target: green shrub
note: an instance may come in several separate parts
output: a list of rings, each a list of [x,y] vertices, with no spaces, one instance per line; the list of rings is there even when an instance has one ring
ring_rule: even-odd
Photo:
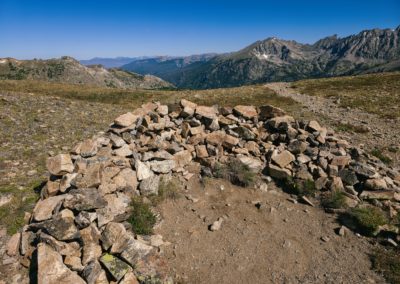
[[[390,164],[392,161],[393,160],[389,157],[383,154],[381,150],[377,149],[375,149],[370,152],[371,154],[372,155],[376,157],[382,161],[382,162],[386,164]]]
[[[180,192],[181,186],[180,181],[175,177],[173,177],[169,179],[161,178],[159,185],[158,191],[158,195],[155,195],[149,196],[149,198],[154,206],[166,199],[170,199],[175,200],[179,199],[181,197],[181,193]]]
[[[355,230],[357,230],[364,234],[368,236],[372,236],[376,234],[378,227],[388,223],[388,220],[384,212],[380,209],[376,207],[368,206],[370,207],[361,207],[353,208],[342,217],[342,220]]]
[[[232,159],[226,164],[216,164],[214,168],[214,173],[215,177],[219,178],[223,178],[227,179],[234,184],[246,187],[254,183],[256,175],[248,166],[237,159]]]
[[[132,229],[136,234],[147,235],[152,234],[153,230],[153,226],[155,225],[156,221],[156,217],[153,213],[149,204],[144,203],[141,198],[134,198],[131,203],[132,209],[131,215],[128,221],[132,225]]]
[[[345,200],[346,202],[346,197],[344,193],[344,192],[336,190],[330,192],[324,196],[323,197],[321,201],[322,206],[326,208],[330,208],[337,209],[346,208],[347,206]]]
[[[298,195],[311,196],[315,196],[315,194],[317,190],[315,186],[315,182],[312,180],[294,180],[290,178],[284,181],[284,188],[285,188],[290,192]]]
[[[373,269],[382,274],[389,283],[400,283],[400,255],[398,251],[392,249],[388,250],[380,249],[375,251],[371,258],[372,265]]]

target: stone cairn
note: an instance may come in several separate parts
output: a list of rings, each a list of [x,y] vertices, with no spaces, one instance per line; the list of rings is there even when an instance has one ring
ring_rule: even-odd
[[[188,180],[196,174],[210,174],[216,162],[223,164],[232,159],[237,159],[267,180],[271,177],[276,180],[314,181],[316,189],[320,191],[340,190],[345,194],[347,204],[352,208],[365,200],[388,211],[393,217],[400,208],[400,174],[391,169],[361,150],[334,136],[333,131],[320,126],[316,121],[297,121],[280,109],[268,105],[256,108],[252,106],[220,107],[201,106],[183,99],[179,105],[168,106],[157,103],[146,103],[140,108],[117,117],[107,133],[102,133],[75,146],[70,154],[61,154],[48,158],[47,165],[50,177],[30,217],[29,224],[12,237],[7,247],[7,253],[12,256],[18,256],[22,264],[35,272],[38,283],[139,283],[151,279],[166,283],[173,281],[159,271],[157,248],[162,242],[161,236],[138,236],[133,233],[127,220],[129,216],[131,198],[138,195],[146,196],[157,194],[161,176],[176,175]]]

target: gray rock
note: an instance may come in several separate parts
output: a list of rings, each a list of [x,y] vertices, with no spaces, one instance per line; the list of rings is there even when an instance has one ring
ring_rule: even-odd
[[[112,276],[117,281],[121,280],[127,272],[131,269],[129,265],[115,256],[111,254],[105,253],[100,259],[100,261],[105,267]]]
[[[135,166],[137,177],[138,180],[140,181],[144,179],[146,179],[150,177],[154,174],[147,165],[140,161],[141,160],[136,160],[135,162]]]
[[[121,257],[126,261],[133,267],[135,267],[136,263],[147,255],[152,251],[153,247],[145,244],[137,240],[132,236],[134,235],[130,235],[128,240],[125,245],[125,247],[122,253],[121,252]]]
[[[163,161],[153,161],[149,162],[150,167],[152,171],[158,173],[162,173],[166,174],[172,171],[173,167],[174,169],[176,165],[175,160],[165,160]]]
[[[63,205],[67,208],[80,211],[85,211],[102,208],[106,206],[107,204],[96,188],[84,188],[82,189],[74,189],[69,192],[69,196],[65,199]]]
[[[84,270],[82,271],[82,275],[86,281],[87,284],[97,284],[99,279],[101,279],[102,275],[104,272],[100,264],[97,260],[90,262],[89,264],[85,266]]]
[[[126,230],[123,224],[119,223],[111,222],[109,223],[108,223],[103,232],[101,236],[102,245],[104,249],[104,250],[108,251],[113,245],[114,243],[118,243],[119,239],[124,237],[126,233]]]
[[[55,238],[60,241],[64,241],[76,239],[80,236],[79,232],[74,222],[74,218],[68,217],[63,219],[59,214],[51,219],[38,223],[33,223],[29,225],[30,228],[36,230],[40,230],[44,231]]]
[[[347,169],[343,169],[338,172],[339,176],[346,185],[350,185],[351,186],[356,184],[357,182],[358,184],[358,180],[357,176],[354,171]]]
[[[143,179],[139,186],[140,192],[140,193],[145,196],[154,195],[152,194],[157,195],[158,193],[160,178],[158,175],[154,175],[144,180]]]
[[[242,139],[249,140],[254,140],[256,138],[256,134],[254,133],[249,129],[245,127],[241,126],[231,129],[238,134]]]
[[[295,159],[294,155],[290,153],[291,152],[285,150],[278,154],[272,156],[272,161],[280,167],[283,168],[285,167],[294,161]]]
[[[270,164],[268,168],[268,172],[271,177],[281,180],[284,180],[290,178],[292,175],[291,171],[287,169],[281,168],[277,166]]]
[[[48,198],[37,202],[33,211],[33,216],[34,220],[39,221],[43,221],[51,218],[54,211],[62,202],[66,197],[69,197],[69,195],[60,195],[58,196],[50,197]]]

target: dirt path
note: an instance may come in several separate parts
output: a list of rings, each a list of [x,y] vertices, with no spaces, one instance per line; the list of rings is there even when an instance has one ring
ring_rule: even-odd
[[[339,226],[331,215],[326,214],[321,209],[302,204],[296,204],[289,200],[290,196],[270,183],[268,193],[258,190],[236,187],[223,180],[214,179],[207,182],[204,188],[198,182],[192,182],[188,187],[187,194],[197,199],[193,202],[185,198],[165,201],[161,206],[163,221],[157,230],[171,245],[166,247],[164,253],[170,266],[171,273],[179,283],[385,283],[383,279],[370,270],[370,263],[367,253],[374,249],[365,238],[355,236],[352,232],[347,232],[343,238],[334,232]],[[220,230],[211,232],[208,227],[222,215],[224,219]]]
[[[369,151],[375,148],[380,149],[395,147],[399,147],[400,135],[400,127],[398,121],[389,119],[385,119],[373,114],[368,113],[358,109],[347,109],[339,106],[339,102],[333,99],[308,95],[299,93],[290,87],[290,83],[279,82],[266,84],[265,86],[273,90],[278,94],[285,97],[289,97],[300,103],[311,112],[315,114],[318,119],[324,124],[334,128],[341,124],[342,125],[346,124],[355,129],[340,133],[342,137],[346,139],[354,145],[360,145]],[[400,150],[395,153],[386,150],[384,154],[390,156],[393,160],[393,166],[400,166]]]

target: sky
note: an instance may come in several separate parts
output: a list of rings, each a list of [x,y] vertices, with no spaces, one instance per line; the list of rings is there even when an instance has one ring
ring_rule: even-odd
[[[256,41],[270,37],[295,40],[304,43],[312,43],[321,38],[335,34],[341,37],[357,33],[364,29],[381,28],[395,28],[400,25],[400,0],[385,0],[373,1],[367,0],[303,1],[283,0],[265,1],[249,0],[243,1],[203,0],[199,1],[181,0],[144,0],[140,1],[116,0],[0,0],[0,57],[13,57],[18,59],[51,58],[67,55],[80,59],[88,59],[93,57],[142,56],[167,55],[176,56],[215,52],[220,53],[238,50]]]

